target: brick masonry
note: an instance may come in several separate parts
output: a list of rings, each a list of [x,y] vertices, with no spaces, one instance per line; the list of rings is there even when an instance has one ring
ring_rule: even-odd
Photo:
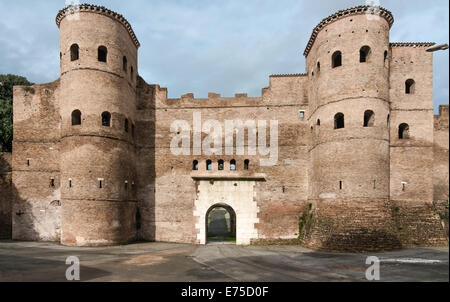
[[[78,18],[69,18],[68,8],[58,13],[57,22],[60,29],[61,77],[53,83],[14,88],[14,139],[12,159],[2,156],[0,208],[2,233],[7,236],[12,224],[12,238],[20,240],[59,241],[64,245],[91,246],[125,244],[137,240],[206,244],[206,213],[217,204],[231,207],[236,214],[237,244],[249,244],[256,241],[301,239],[302,244],[316,249],[360,251],[398,248],[413,245],[426,246],[446,245],[448,238],[448,106],[442,106],[440,116],[433,116],[432,74],[432,54],[425,51],[432,43],[390,43],[389,32],[393,22],[392,14],[382,8],[381,17],[373,16],[366,6],[342,11],[326,19],[315,29],[306,50],[306,73],[270,76],[268,87],[262,89],[261,97],[249,97],[244,92],[228,98],[212,92],[205,98],[197,98],[190,92],[177,99],[167,98],[168,90],[155,84],[147,84],[138,74],[138,40],[125,17],[101,7],[82,4]],[[278,120],[278,160],[273,167],[261,165],[259,161],[268,157],[246,153],[242,155],[195,155],[191,138],[185,155],[173,155],[170,149],[171,141],[179,134],[170,129],[175,120],[185,120],[191,128],[186,134],[192,138],[195,115],[201,115],[202,121],[217,120],[223,128],[226,120]],[[408,122],[410,139],[398,140],[398,126]],[[375,118],[371,127],[362,127],[366,110],[372,110]],[[345,129],[334,129],[336,113],[345,115]],[[338,50],[342,55],[342,66],[332,68],[332,56]],[[99,45],[108,49],[107,62],[97,61]],[[406,79],[415,79],[414,94],[405,94]],[[361,46],[371,47],[366,62],[359,62]],[[81,125],[72,125],[72,114],[76,109],[81,112]],[[71,47],[75,43],[79,48],[79,59],[71,61]],[[102,126],[102,112],[110,112],[110,126]],[[447,235],[440,217],[447,208]],[[206,170],[207,160],[212,160],[213,171]],[[236,161],[236,172],[230,169],[231,159]],[[224,169],[219,171],[218,160],[224,160]],[[249,170],[244,169],[244,160],[250,160]],[[9,188],[6,181],[12,172],[12,184]],[[193,160],[198,161],[198,170],[193,171]]]

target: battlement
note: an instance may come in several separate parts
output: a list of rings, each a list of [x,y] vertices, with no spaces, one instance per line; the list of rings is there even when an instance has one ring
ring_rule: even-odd
[[[393,47],[430,47],[436,44],[437,43],[431,42],[397,42],[395,43],[390,43],[390,47],[392,48]]]
[[[328,17],[323,19],[313,30],[312,34],[304,52],[304,56],[307,57],[319,33],[323,28],[332,23],[347,17],[355,15],[365,15],[363,14],[372,15],[377,15],[385,19],[389,24],[390,29],[394,22],[394,18],[391,12],[381,7],[377,6],[359,6],[343,10],[341,10],[334,14]]]
[[[140,48],[140,43],[137,38],[130,24],[124,16],[120,14],[106,8],[107,7],[93,5],[84,3],[86,4],[77,5],[75,6],[71,5],[59,11],[56,17],[56,23],[59,29],[62,20],[67,16],[69,16],[79,12],[95,13],[103,15],[108,17],[121,23],[126,29],[129,33],[130,36],[137,48]]]

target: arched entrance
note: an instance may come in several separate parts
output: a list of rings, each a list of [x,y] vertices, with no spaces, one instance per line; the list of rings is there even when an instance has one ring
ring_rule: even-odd
[[[206,214],[206,242],[223,242],[236,243],[236,214],[234,210],[229,206],[225,204],[216,204],[209,209]]]

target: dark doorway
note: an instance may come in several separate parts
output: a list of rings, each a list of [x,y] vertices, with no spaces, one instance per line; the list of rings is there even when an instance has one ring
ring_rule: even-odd
[[[236,215],[234,210],[230,206],[222,204],[218,204],[210,208],[206,214],[206,225],[207,243],[216,242],[221,242],[236,243]]]

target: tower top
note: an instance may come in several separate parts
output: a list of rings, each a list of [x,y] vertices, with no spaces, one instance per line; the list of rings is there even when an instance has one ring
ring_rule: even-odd
[[[94,13],[103,15],[115,20],[121,23],[125,28],[128,32],[130,36],[137,48],[140,48],[140,43],[137,38],[130,24],[123,15],[117,13],[102,6],[98,6],[89,4],[82,4],[78,5],[71,5],[59,11],[56,17],[56,23],[59,29],[61,21],[64,17],[80,12]]]
[[[304,56],[307,57],[320,31],[327,25],[346,17],[356,15],[362,15],[366,14],[377,15],[385,19],[389,24],[390,29],[394,22],[394,18],[391,12],[379,6],[359,6],[351,8],[345,10],[341,10],[330,16],[322,20],[313,30],[312,34],[304,52]]]

